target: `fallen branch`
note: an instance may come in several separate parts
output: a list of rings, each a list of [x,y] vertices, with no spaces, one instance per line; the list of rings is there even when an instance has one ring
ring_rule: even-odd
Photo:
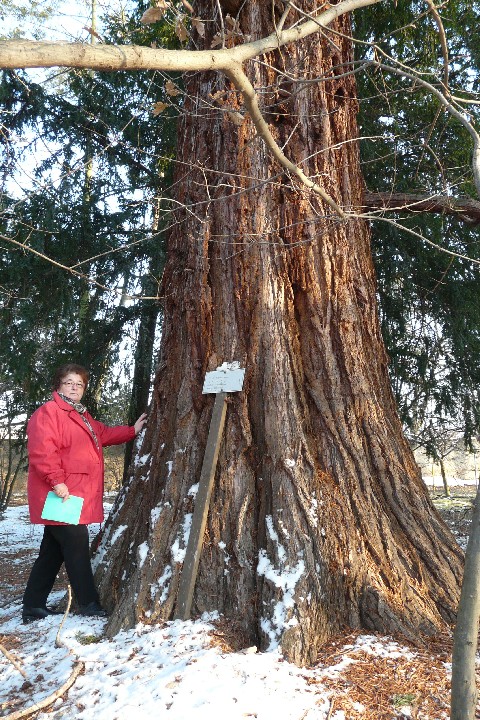
[[[332,698],[328,712],[327,717],[326,715],[326,720],[330,720],[331,717],[334,709],[335,702],[335,698]]]
[[[60,633],[66,619],[69,613],[71,605],[72,600],[72,596],[71,587],[69,583],[67,587],[68,589],[68,597],[67,606],[61,622],[59,627],[57,633],[55,641],[55,647],[59,648],[62,647],[67,649],[71,654],[71,651],[60,638]]]
[[[26,708],[14,712],[8,715],[3,716],[2,720],[18,720],[33,714],[49,706],[65,693],[73,684],[78,676],[84,669],[84,663],[76,659],[73,670],[66,682],[59,688],[42,700]],[[68,584],[68,599],[67,606],[57,633],[55,641],[55,647],[67,647],[60,637],[60,632],[69,613],[72,600],[71,588]],[[25,678],[30,685],[32,685],[23,670],[7,650],[0,644],[0,648],[5,655],[14,665]],[[72,650],[69,650],[70,655]]]
[[[78,660],[71,674],[65,683],[53,693],[37,703],[22,710],[17,711],[8,715],[3,716],[2,720],[19,720],[47,707],[64,694],[73,684],[78,676],[84,669],[84,663]]]
[[[24,677],[28,684],[32,684],[28,678],[25,672],[18,662],[6,648],[0,643],[0,650],[4,655],[14,666],[20,673]]]

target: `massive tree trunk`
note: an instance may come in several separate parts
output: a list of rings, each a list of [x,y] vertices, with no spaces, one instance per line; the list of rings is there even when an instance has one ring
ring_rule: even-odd
[[[287,176],[270,159],[247,116],[242,123],[225,109],[242,112],[241,100],[223,75],[199,72],[186,78],[185,114],[180,124],[176,199],[185,205],[170,239],[164,285],[165,318],[160,361],[146,434],[129,484],[125,487],[107,524],[97,560],[102,599],[112,611],[110,633],[139,621],[150,622],[173,617],[195,485],[199,479],[214,397],[201,394],[205,372],[237,359],[246,370],[243,392],[229,395],[226,421],[194,597],[193,613],[216,610],[239,622],[251,641],[265,648],[279,642],[288,659],[302,664],[314,661],[320,643],[344,625],[382,631],[399,631],[412,638],[452,621],[459,592],[462,553],[431,504],[410,449],[404,439],[389,384],[386,355],[379,330],[368,226],[361,220],[342,221],[316,197]],[[363,187],[358,154],[354,79],[342,76],[352,53],[347,18],[342,18],[331,40],[315,37],[249,64],[246,68],[275,137],[290,159],[299,163],[343,208],[361,207]],[[241,6],[240,26],[244,33],[260,37],[272,31],[272,3],[249,2]],[[197,2],[198,15],[208,17],[216,3]],[[295,83],[326,75],[330,78],[320,83]]]

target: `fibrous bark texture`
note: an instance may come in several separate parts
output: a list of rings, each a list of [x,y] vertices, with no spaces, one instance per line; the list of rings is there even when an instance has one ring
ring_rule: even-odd
[[[300,664],[314,662],[319,645],[344,625],[388,632],[399,631],[412,638],[452,621],[461,573],[461,551],[432,506],[409,447],[403,437],[388,379],[386,355],[380,334],[368,227],[362,220],[342,220],[271,161],[248,116],[241,121],[242,100],[222,74],[199,73],[186,78],[185,114],[179,128],[176,199],[182,206],[170,238],[164,282],[165,316],[161,353],[147,429],[131,480],[114,508],[99,549],[97,574],[103,601],[114,611],[109,627],[111,633],[138,621],[151,622],[172,617],[214,398],[201,393],[205,374],[224,362],[239,361],[246,370],[243,392],[229,395],[226,422],[194,597],[194,614],[216,610],[239,622],[250,639],[265,649],[279,643],[288,659]],[[275,138],[284,151],[346,211],[362,206],[363,188],[356,138],[356,90],[353,78],[343,74],[352,58],[347,17],[334,26],[340,34],[314,37],[245,66]],[[258,38],[273,31],[272,3],[242,3],[237,30]],[[216,4],[204,1],[196,4],[200,17],[211,17]],[[307,13],[314,5],[306,0],[297,4]]]

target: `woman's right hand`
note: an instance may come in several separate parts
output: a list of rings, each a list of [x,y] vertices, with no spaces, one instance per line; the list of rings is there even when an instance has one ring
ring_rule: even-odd
[[[143,413],[137,420],[134,425],[135,433],[135,435],[139,435],[137,434],[142,430],[144,426],[147,421],[147,414]]]
[[[56,485],[52,488],[56,495],[61,498],[65,501],[66,500],[70,497],[70,494],[67,485],[63,483],[61,483]]]

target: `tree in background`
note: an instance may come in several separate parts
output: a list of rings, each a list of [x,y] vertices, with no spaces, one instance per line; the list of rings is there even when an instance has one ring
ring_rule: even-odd
[[[10,502],[17,479],[22,470],[25,459],[25,446],[23,434],[24,428],[24,419],[18,416],[18,401],[15,396],[16,392],[10,385],[0,384],[2,401],[0,407],[0,514],[4,511]]]
[[[479,206],[471,169],[472,147],[469,134],[434,97],[417,93],[405,109],[405,78],[373,71],[359,74],[360,113],[362,166],[367,187],[366,202],[396,210],[372,224],[372,246],[377,275],[381,326],[390,361],[390,375],[401,418],[408,431],[416,436],[424,430],[424,447],[428,452],[430,422],[441,422],[461,428],[468,448],[479,426],[480,398],[480,370],[477,360],[480,350],[480,293],[478,289],[478,273],[470,259],[479,260],[478,234]],[[373,35],[383,35],[382,50],[395,59],[405,62],[424,78],[432,78],[432,69],[437,67],[437,86],[461,88],[459,93],[472,118],[478,117],[477,108],[467,103],[478,92],[480,48],[476,31],[480,14],[479,3],[449,2],[441,20],[430,2],[423,5],[431,11],[422,23],[410,23],[410,6],[406,2],[393,13],[387,4],[376,6],[354,16],[356,34],[366,40]],[[357,45],[357,57],[366,60],[371,56],[370,46]],[[438,242],[447,253],[432,248],[428,241]],[[377,111],[379,94],[383,100],[381,113]]]
[[[151,106],[165,90],[152,73],[142,73],[130,78],[113,74],[95,78],[87,70],[33,80],[20,73],[2,72],[0,95],[3,108],[0,141],[3,147],[0,248],[2,259],[0,270],[2,332],[0,342],[0,377],[16,399],[9,411],[24,420],[48,394],[53,369],[61,363],[74,359],[88,367],[92,375],[86,400],[91,411],[102,417],[111,416],[110,402],[104,393],[118,393],[120,383],[133,383],[133,394],[113,422],[128,422],[131,414],[147,408],[160,306],[156,296],[164,261],[164,223],[158,221],[168,176],[174,138],[174,121],[165,115],[160,119],[153,117]],[[110,17],[105,33],[110,42],[120,42],[134,32],[139,17]],[[120,363],[123,353],[135,354],[136,364],[134,371]],[[56,266],[46,262],[45,257],[56,256]],[[26,245],[37,254],[26,253],[22,246]],[[140,303],[137,296],[150,296]],[[91,283],[92,268],[97,280]],[[164,42],[172,41],[165,33]]]
[[[448,458],[454,453],[461,453],[464,457],[465,453],[464,440],[461,429],[450,419],[443,417],[437,418],[430,416],[428,423],[418,428],[417,432],[407,432],[407,436],[413,449],[424,448],[426,456],[439,465],[440,469],[445,497],[450,497],[450,489],[447,474],[446,463]]]

